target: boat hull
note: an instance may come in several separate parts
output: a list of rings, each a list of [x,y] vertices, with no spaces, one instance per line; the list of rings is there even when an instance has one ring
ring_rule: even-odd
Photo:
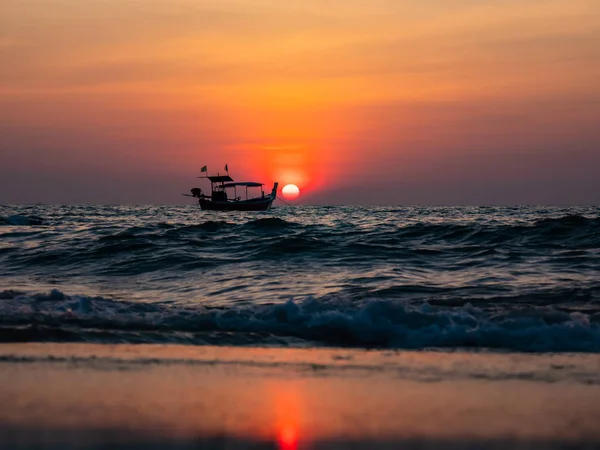
[[[199,203],[202,210],[227,211],[264,211],[269,210],[274,200],[275,199],[269,197],[269,198],[241,201],[235,201],[219,202],[208,199],[200,199]]]

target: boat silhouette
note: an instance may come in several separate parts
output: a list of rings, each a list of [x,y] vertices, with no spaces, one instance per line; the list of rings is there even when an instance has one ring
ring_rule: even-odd
[[[224,175],[218,174],[214,176],[205,175],[197,178],[209,180],[211,185],[210,190],[210,195],[204,194],[201,188],[193,188],[190,190],[191,194],[181,194],[185,196],[198,198],[198,202],[202,210],[229,211],[265,211],[270,208],[277,195],[278,182],[275,182],[271,192],[269,194],[265,194],[262,183],[251,181],[235,182],[228,172],[228,167],[226,164],[225,169],[228,174]],[[249,189],[255,189],[260,187],[260,196],[249,197]],[[238,189],[246,191],[244,197],[238,195]],[[207,174],[207,168],[205,165],[200,171]]]

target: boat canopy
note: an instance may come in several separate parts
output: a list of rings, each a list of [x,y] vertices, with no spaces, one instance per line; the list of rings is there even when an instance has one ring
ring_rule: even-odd
[[[233,180],[229,175],[225,175],[223,176],[215,176],[197,177],[200,178],[207,178],[213,183],[218,183],[234,181]]]
[[[253,182],[234,182],[232,183],[227,183],[222,186],[226,188],[243,186],[241,187],[260,187],[264,185],[263,183]]]

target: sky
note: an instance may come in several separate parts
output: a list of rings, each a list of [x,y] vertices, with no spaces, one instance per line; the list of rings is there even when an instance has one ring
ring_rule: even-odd
[[[193,187],[208,187],[196,178],[205,164],[210,173],[222,172],[226,163],[234,180],[299,185],[299,204],[555,204],[559,205],[600,204],[600,1],[594,0],[309,0],[286,2],[279,0],[5,0],[0,3],[0,203],[141,204],[173,204],[191,202],[181,195]]]

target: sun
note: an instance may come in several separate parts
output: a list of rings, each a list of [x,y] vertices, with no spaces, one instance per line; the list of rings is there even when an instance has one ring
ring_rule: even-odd
[[[292,184],[287,184],[287,185],[283,187],[282,192],[283,196],[287,199],[291,200],[296,199],[299,195],[300,191],[298,187],[296,185]]]

